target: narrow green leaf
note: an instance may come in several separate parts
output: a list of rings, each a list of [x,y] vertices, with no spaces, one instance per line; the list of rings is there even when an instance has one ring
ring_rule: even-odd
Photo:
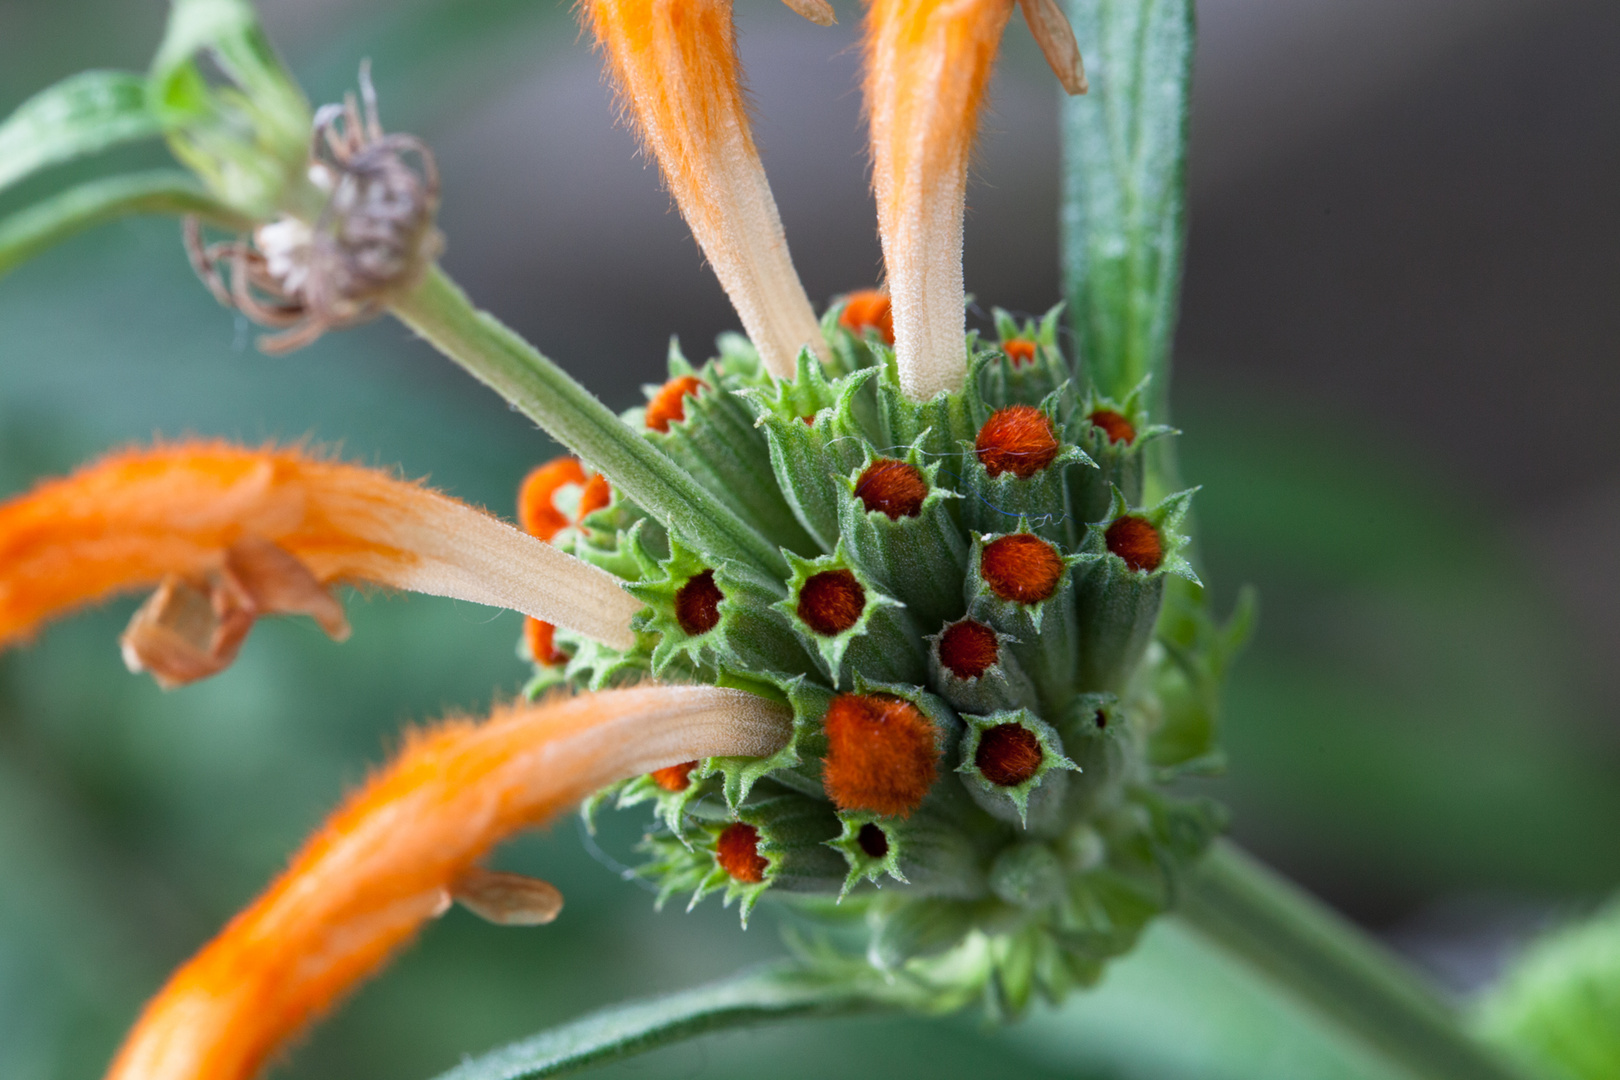
[[[194,214],[227,229],[247,228],[249,223],[210,197],[190,175],[174,170],[160,170],[105,178],[80,184],[0,220],[0,275],[79,231],[129,214]]]
[[[634,1055],[712,1031],[810,1015],[828,1015],[881,1007],[880,1001],[855,984],[813,975],[793,964],[779,963],[749,970],[723,980],[649,1000],[610,1007],[468,1061],[441,1075],[437,1080],[533,1080],[570,1074],[591,1066]]]
[[[1151,416],[1162,420],[1168,382],[1169,352],[1175,326],[1185,229],[1185,165],[1194,24],[1193,0],[1068,0],[1069,13],[1086,58],[1091,91],[1065,103],[1064,265],[1069,314],[1077,331],[1082,362],[1099,391],[1120,401],[1149,374],[1154,378],[1148,401]]]
[[[27,100],[0,124],[0,191],[45,168],[105,150],[117,144],[155,137],[161,133],[158,120],[147,107],[145,78],[136,74],[108,71],[87,71],[68,77]]]

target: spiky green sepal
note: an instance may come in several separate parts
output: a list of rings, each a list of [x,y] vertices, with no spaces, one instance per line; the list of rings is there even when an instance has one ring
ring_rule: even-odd
[[[1016,822],[1022,829],[1049,830],[1059,819],[1069,778],[1067,772],[1080,772],[1080,767],[1065,755],[1062,740],[1054,728],[1027,709],[966,716],[962,718],[966,726],[959,753],[961,762],[956,769],[972,799],[995,818]],[[987,732],[1006,727],[1015,728],[1032,735],[1040,752],[1040,763],[1027,775],[1009,784],[980,751]]]
[[[927,666],[919,634],[903,603],[882,591],[875,580],[849,558],[841,539],[833,553],[806,560],[787,553],[792,575],[788,583],[788,597],[774,606],[786,617],[794,633],[819,660],[822,674],[835,685],[848,687],[857,670],[891,681],[920,682]],[[827,591],[839,586],[831,580],[848,574],[859,589],[853,594],[859,614],[842,628],[832,617],[842,612],[824,610],[820,600]]]
[[[1140,662],[1151,639],[1167,579],[1175,576],[1198,585],[1198,577],[1185,557],[1188,538],[1178,531],[1190,505],[1193,490],[1176,493],[1150,509],[1132,512],[1117,489],[1109,515],[1092,530],[1073,571],[1075,596],[1080,611],[1078,647],[1079,663],[1075,689],[1083,692],[1114,691],[1122,688]],[[1144,519],[1156,531],[1161,553],[1158,565],[1150,569],[1132,567],[1110,548],[1109,531],[1126,517]]]

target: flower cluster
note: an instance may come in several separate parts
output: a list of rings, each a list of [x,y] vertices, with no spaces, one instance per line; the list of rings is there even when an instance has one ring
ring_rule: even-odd
[[[1195,578],[1183,529],[1191,493],[1151,489],[1151,455],[1172,432],[1149,416],[1140,387],[1117,401],[1092,388],[1059,349],[1057,309],[1036,322],[997,312],[993,336],[967,332],[960,251],[968,153],[1012,0],[871,0],[865,25],[866,91],[886,288],[842,297],[819,318],[796,274],[749,126],[728,0],[586,0],[581,9],[650,152],[747,331],[720,337],[718,356],[696,366],[672,348],[668,381],[621,418],[467,300],[436,268],[438,182],[431,155],[417,140],[382,132],[364,72],[361,101],[315,113],[313,155],[290,164],[290,131],[304,110],[240,0],[182,0],[158,65],[170,142],[229,208],[239,239],[210,245],[189,225],[192,259],[219,299],[286,333],[263,344],[286,349],[388,309],[525,411],[575,453],[535,469],[520,495],[521,530],[421,485],[298,450],[189,442],[124,452],[0,505],[0,645],[21,640],[52,616],[123,591],[154,589],[122,639],[128,664],[174,686],[222,671],[260,616],[310,614],[335,638],[348,632],[334,585],[372,583],[489,603],[526,614],[524,649],[536,667],[524,703],[417,734],[330,819],[277,880],[151,1001],[112,1068],[116,1078],[245,1077],[454,900],[499,923],[548,923],[562,906],[555,887],[478,866],[495,844],[572,806],[653,806],[642,871],[664,896],[721,893],[747,914],[767,894],[834,917],[806,964],[858,963],[920,986],[941,1007],[981,998],[1001,1013],[1090,982],[1163,909],[1220,827],[1214,807],[1170,796],[1163,782],[1214,757],[1208,696],[1229,643],[1187,611]],[[1052,0],[1019,0],[1041,49],[1071,94],[1086,89],[1075,38]],[[234,90],[209,89],[194,56],[207,39]],[[833,17],[821,0],[791,0],[813,22]]]

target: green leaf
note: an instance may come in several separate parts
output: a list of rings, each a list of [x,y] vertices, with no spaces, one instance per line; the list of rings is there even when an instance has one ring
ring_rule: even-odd
[[[109,71],[86,71],[64,79],[22,103],[0,126],[0,191],[45,168],[99,152],[118,144],[155,137],[162,132],[157,117],[147,108],[146,79],[140,75]]]
[[[803,1016],[845,1013],[883,1006],[879,998],[855,983],[813,974],[791,963],[779,963],[746,971],[716,982],[653,999],[610,1007],[466,1062],[441,1075],[437,1080],[520,1080],[567,1075],[598,1064],[630,1056],[708,1032]]]
[[[1185,229],[1185,166],[1194,25],[1193,0],[1069,0],[1068,11],[1087,59],[1090,93],[1065,102],[1064,266],[1069,315],[1078,334],[1081,359],[1096,389],[1121,401],[1147,376],[1153,376],[1148,412],[1156,419],[1164,419],[1170,346],[1175,326]]]
[[[1560,929],[1533,945],[1482,1003],[1479,1022],[1483,1034],[1493,1042],[1520,1053],[1549,1070],[1549,1075],[1572,1080],[1603,1080],[1620,1074],[1620,960],[1620,903],[1613,903],[1589,920]]]
[[[250,224],[211,197],[192,177],[174,169],[124,175],[91,181],[69,189],[0,220],[0,275],[79,231],[131,214],[194,214],[227,229],[244,229]]]

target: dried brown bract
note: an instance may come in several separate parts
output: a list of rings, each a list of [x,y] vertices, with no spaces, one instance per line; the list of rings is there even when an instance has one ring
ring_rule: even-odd
[[[236,308],[261,325],[286,329],[259,339],[259,347],[267,353],[283,353],[308,345],[328,330],[355,325],[381,314],[389,297],[413,285],[442,248],[442,238],[434,225],[440,189],[435,159],[425,143],[411,135],[383,133],[367,65],[361,65],[359,104],[351,93],[342,105],[325,105],[315,115],[308,180],[327,200],[312,223],[289,213],[236,240],[208,243],[196,218],[185,220],[185,244],[195,270],[222,304]]]

